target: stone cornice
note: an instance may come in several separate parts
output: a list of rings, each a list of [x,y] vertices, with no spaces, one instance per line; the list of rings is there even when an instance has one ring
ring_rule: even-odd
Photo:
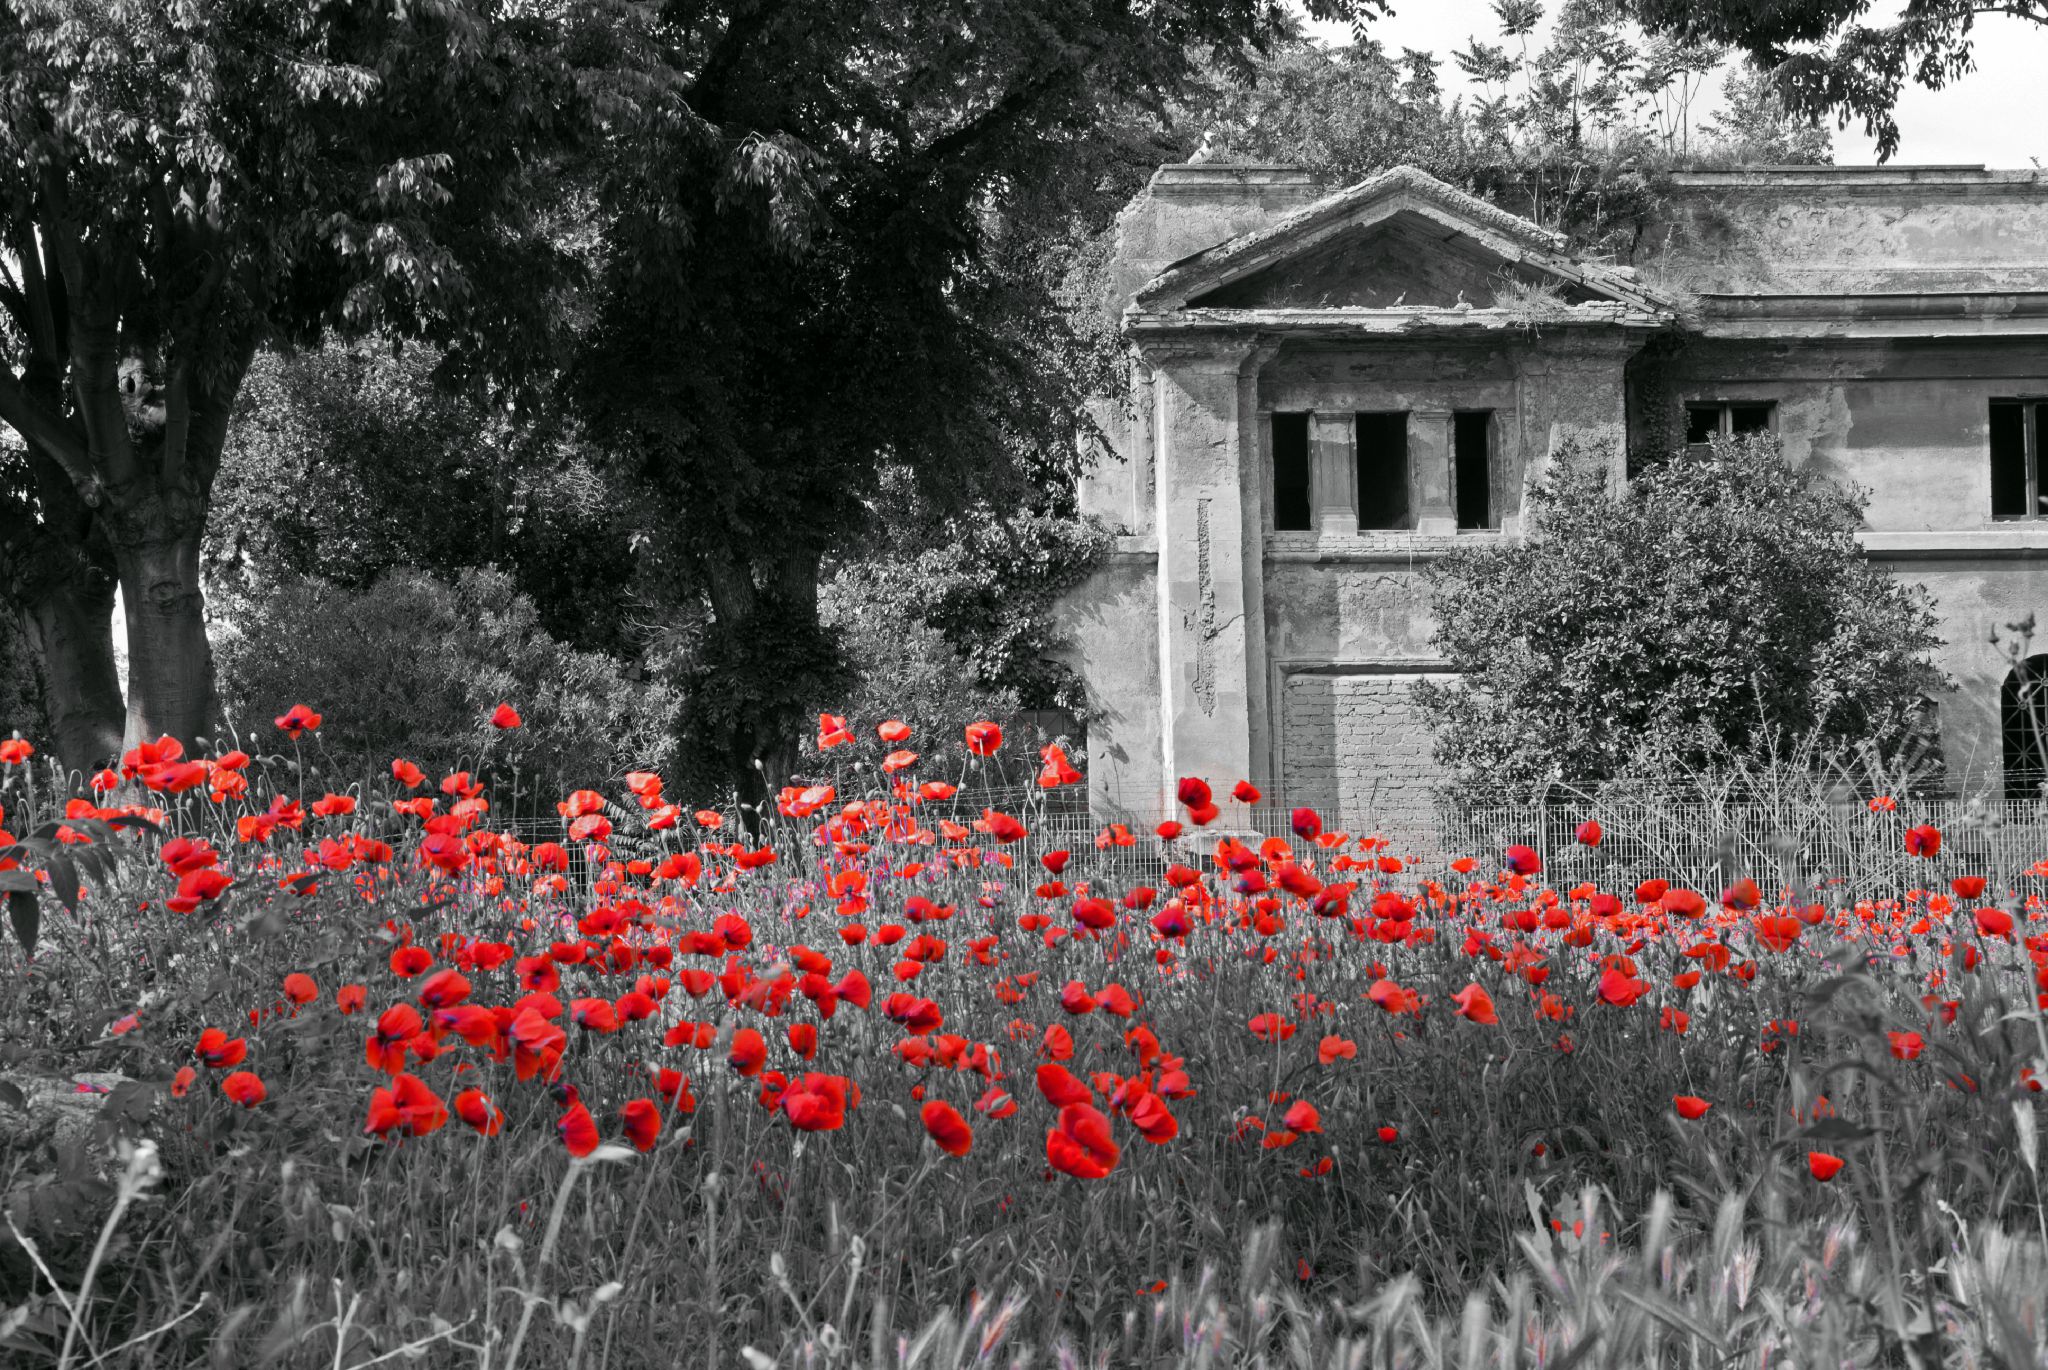
[[[1535,337],[1547,330],[1579,331],[1612,328],[1646,333],[1668,327],[1673,317],[1617,303],[1596,302],[1551,308],[1539,313],[1498,307],[1457,309],[1415,305],[1386,308],[1219,309],[1201,308],[1148,313],[1126,312],[1123,332],[1147,354],[1176,338],[1225,337],[1266,334],[1284,338],[1414,338],[1520,334]]]

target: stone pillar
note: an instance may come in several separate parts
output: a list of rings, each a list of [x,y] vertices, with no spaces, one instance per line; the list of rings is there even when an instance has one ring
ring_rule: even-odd
[[[1560,449],[1575,444],[1607,468],[1610,488],[1618,493],[1626,484],[1627,432],[1625,366],[1645,340],[1642,335],[1619,332],[1610,336],[1562,340],[1524,354],[1517,361],[1521,416],[1521,472],[1508,486],[1515,496],[1513,524],[1504,516],[1503,528],[1519,532],[1528,487],[1541,478]]]
[[[1418,410],[1409,412],[1407,427],[1411,501],[1417,534],[1455,535],[1458,522],[1453,502],[1454,476],[1453,414],[1449,411]]]
[[[1155,379],[1154,419],[1161,739],[1165,805],[1179,777],[1202,776],[1223,794],[1236,780],[1254,775],[1251,719],[1264,691],[1263,633],[1258,581],[1262,549],[1255,411],[1245,404],[1247,373],[1264,359],[1250,339],[1221,338],[1146,347]]]
[[[1319,535],[1356,536],[1359,527],[1356,481],[1356,416],[1349,412],[1335,413],[1318,411],[1311,414],[1309,421],[1309,439],[1314,525]]]

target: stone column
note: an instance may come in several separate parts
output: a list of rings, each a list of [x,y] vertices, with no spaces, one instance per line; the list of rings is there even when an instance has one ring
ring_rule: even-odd
[[[1338,413],[1317,411],[1309,417],[1309,442],[1314,525],[1319,535],[1355,536],[1359,529],[1356,481],[1356,416],[1349,412]]]
[[[1265,667],[1258,591],[1263,511],[1259,506],[1255,411],[1245,405],[1247,372],[1264,359],[1251,339],[1217,338],[1147,346],[1146,353],[1155,377],[1154,420],[1161,740],[1165,805],[1182,776],[1201,776],[1221,793],[1255,772],[1251,722],[1255,704],[1263,700]]]
[[[1407,426],[1411,500],[1417,534],[1454,535],[1458,528],[1452,492],[1454,488],[1453,453],[1453,415],[1450,411],[1418,410],[1409,413]]]
[[[1503,527],[1518,532],[1529,486],[1541,478],[1560,449],[1575,444],[1607,468],[1610,488],[1618,493],[1626,484],[1626,363],[1644,343],[1644,335],[1619,332],[1609,336],[1560,340],[1525,354],[1517,362],[1521,417],[1521,472],[1507,484],[1515,499],[1513,524],[1503,517]]]

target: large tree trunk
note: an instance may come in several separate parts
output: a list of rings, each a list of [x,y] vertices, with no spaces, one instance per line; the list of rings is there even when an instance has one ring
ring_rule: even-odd
[[[747,562],[737,558],[707,559],[703,567],[716,624],[712,655],[716,667],[705,687],[721,696],[714,713],[722,723],[721,743],[741,805],[742,821],[750,836],[758,834],[762,821],[774,813],[774,794],[792,778],[807,712],[840,683],[841,671],[836,646],[818,626],[818,587],[822,558],[813,550],[792,546],[766,552],[756,550]]]
[[[111,622],[116,584],[110,567],[93,569],[54,586],[24,607],[32,644],[38,649],[53,751],[67,769],[89,773],[111,764],[121,754],[124,702],[113,647]]]
[[[201,529],[196,525],[165,536],[117,543],[116,555],[128,636],[128,736],[132,741],[171,735],[190,745],[212,733],[215,707],[213,660],[206,628],[200,575]]]
[[[89,510],[67,504],[61,489],[55,497],[45,496],[40,520],[23,508],[0,508],[0,590],[19,606],[38,665],[51,732],[48,745],[66,769],[90,772],[108,764],[120,754],[125,706],[113,649],[111,621],[116,581],[112,555],[96,532]]]

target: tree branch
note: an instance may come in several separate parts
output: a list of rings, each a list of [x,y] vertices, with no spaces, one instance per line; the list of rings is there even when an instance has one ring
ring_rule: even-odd
[[[914,162],[935,169],[969,152],[978,144],[998,134],[1024,116],[1043,95],[1070,73],[1055,69],[1025,80],[1006,93],[991,107],[935,140],[915,155]]]
[[[29,443],[43,448],[62,466],[87,504],[97,506],[99,499],[97,485],[87,448],[76,428],[67,420],[31,395],[7,368],[0,368],[0,420],[6,421]]]
[[[687,102],[707,118],[716,121],[720,116],[724,86],[747,46],[767,28],[786,6],[788,0],[762,0],[753,9],[730,20],[725,31],[710,52],[697,78],[690,84]]]

